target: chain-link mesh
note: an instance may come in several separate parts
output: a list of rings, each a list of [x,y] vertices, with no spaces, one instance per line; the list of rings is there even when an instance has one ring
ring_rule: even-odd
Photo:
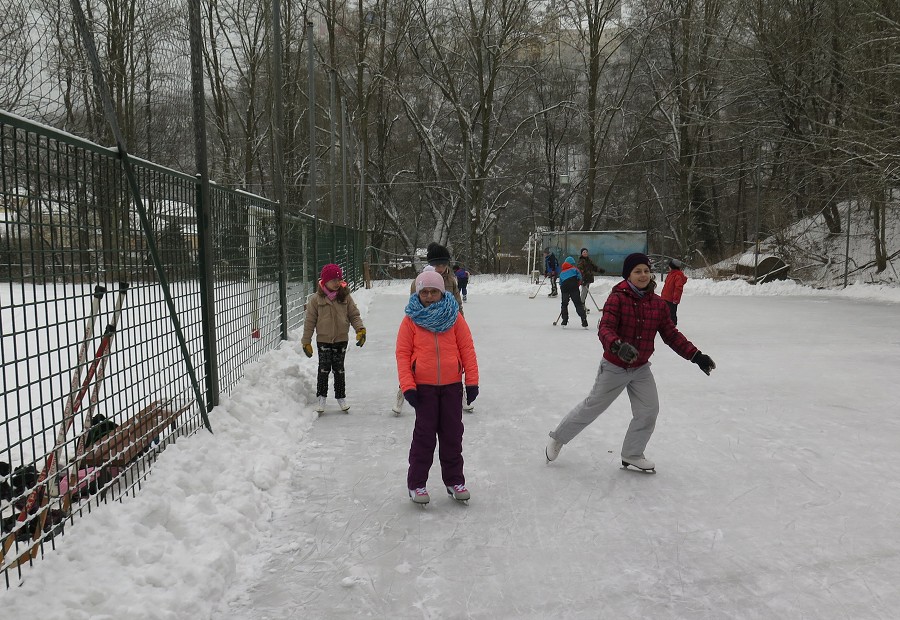
[[[323,263],[339,262],[352,286],[361,285],[363,240],[360,231],[313,221],[309,216],[287,216],[283,236],[278,236],[277,205],[262,197],[212,184],[210,191],[211,246],[205,273],[199,265],[199,182],[195,177],[137,159],[134,172],[166,281],[179,314],[169,313],[131,192],[127,189],[118,153],[0,111],[0,311],[4,417],[0,424],[0,463],[7,464],[0,507],[5,555],[0,566],[8,580],[10,568],[39,555],[74,518],[99,502],[118,498],[137,489],[159,450],[177,436],[196,431],[203,424],[173,324],[176,317],[183,331],[191,360],[210,403],[210,376],[203,370],[206,359],[216,359],[217,390],[225,394],[240,380],[245,366],[280,343],[284,326],[291,330],[302,325],[304,305]],[[214,329],[202,319],[203,282],[213,290],[215,324],[212,351],[204,350],[204,334]],[[120,297],[124,301],[114,338],[107,339],[108,359],[103,363],[104,330]],[[85,337],[96,287],[107,288],[92,321],[93,337]],[[285,303],[281,301],[280,273],[286,273]],[[129,283],[126,293],[119,293],[120,280]]]

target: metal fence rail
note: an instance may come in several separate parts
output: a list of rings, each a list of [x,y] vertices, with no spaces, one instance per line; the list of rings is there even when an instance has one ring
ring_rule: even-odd
[[[202,428],[201,413],[172,324],[178,320],[208,408],[238,383],[246,366],[280,344],[283,334],[302,325],[305,302],[324,263],[338,262],[352,288],[362,284],[363,233],[301,215],[286,214],[280,228],[278,205],[262,197],[212,184],[209,193],[211,245],[207,256],[201,256],[198,179],[142,160],[132,160],[177,315],[170,316],[133,201],[124,179],[117,152],[0,111],[0,350],[3,368],[0,389],[4,412],[0,422],[0,517],[3,545],[0,567],[9,586],[12,572],[42,554],[60,533],[94,505],[136,492],[158,453],[171,441]],[[213,319],[204,322],[204,304],[211,303]],[[105,328],[114,321],[116,328],[111,338]],[[22,509],[29,500],[34,504],[27,514]]]

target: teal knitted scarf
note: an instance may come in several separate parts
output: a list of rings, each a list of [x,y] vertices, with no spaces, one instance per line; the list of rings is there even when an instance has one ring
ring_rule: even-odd
[[[406,315],[410,317],[415,324],[431,332],[440,333],[448,331],[455,324],[459,310],[459,305],[451,293],[445,291],[441,300],[432,304],[427,307],[423,306],[417,294],[412,294],[405,309]]]

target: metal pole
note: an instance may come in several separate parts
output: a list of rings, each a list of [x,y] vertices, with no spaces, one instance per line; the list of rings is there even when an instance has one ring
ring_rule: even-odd
[[[847,230],[846,235],[845,257],[844,278],[844,284],[843,288],[847,288],[848,284],[849,258],[850,236],[851,208],[853,200],[851,195],[847,202],[848,206],[847,222],[846,225]]]
[[[759,229],[760,223],[761,184],[762,174],[762,150],[760,143],[759,148],[756,179],[756,196],[755,229],[755,247],[754,272],[754,284],[758,276],[759,244],[760,231]]]
[[[332,68],[329,73],[330,99],[330,121],[329,125],[330,135],[330,156],[329,179],[329,196],[330,220],[334,226],[336,219],[336,185],[335,181],[336,175],[336,119],[337,115],[336,96],[336,71]]]
[[[279,287],[281,339],[286,341],[288,337],[287,269],[287,248],[285,217],[285,210],[287,206],[284,187],[283,167],[283,139],[284,127],[282,94],[283,88],[282,65],[282,44],[280,0],[273,0],[273,79],[274,83],[273,116],[273,129],[272,133],[274,166],[273,179],[275,197],[277,204],[276,217],[277,239],[277,251],[279,270]]]
[[[313,23],[310,19],[306,24],[307,28],[308,64],[308,107],[309,129],[309,196],[313,217],[313,271],[318,270],[318,207],[316,167],[317,169],[316,148],[315,95],[315,78],[314,73],[315,67],[313,37]]]
[[[347,130],[346,126],[347,122],[346,105],[343,97],[341,100],[341,147],[342,169],[341,177],[342,179],[343,219],[344,226],[349,226],[349,205],[348,180],[347,137]]]
[[[202,343],[206,353],[204,364],[206,374],[207,410],[219,404],[219,385],[216,340],[213,336],[216,332],[213,264],[214,260],[211,227],[210,191],[208,171],[204,81],[203,77],[200,0],[191,0],[189,5],[191,66],[191,77],[193,98],[192,105],[194,126],[197,188],[196,193],[198,222],[200,226],[200,234],[198,238],[198,258],[200,274],[199,282],[201,303]]]
[[[569,197],[564,194],[563,198],[565,202],[564,207],[564,242],[563,255],[568,255],[568,221]],[[569,161],[569,148],[567,144],[565,154],[565,164],[566,168],[565,177],[565,183],[561,183],[564,192],[566,192],[570,182]]]
[[[468,251],[468,257],[466,257],[470,266],[475,255],[474,246],[474,235],[471,231],[471,227],[469,201],[471,193],[469,168],[470,164],[470,153],[468,136],[464,134],[463,139],[464,162],[463,179],[463,198],[461,202],[463,209],[462,227],[463,229],[464,246]]]

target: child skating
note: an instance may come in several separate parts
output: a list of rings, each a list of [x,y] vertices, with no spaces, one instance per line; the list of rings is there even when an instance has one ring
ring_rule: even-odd
[[[463,268],[458,262],[454,266],[454,276],[456,277],[459,289],[462,296],[462,300],[463,302],[467,301],[467,287],[470,275],[468,271]]]
[[[464,300],[461,295],[461,290],[454,271],[450,269],[450,251],[444,246],[432,241],[427,248],[426,259],[428,263],[422,271],[433,270],[442,276],[446,291],[452,294],[458,305],[460,314],[464,314],[463,305]],[[402,390],[398,389],[392,409],[395,416],[401,416],[404,400]],[[463,410],[468,413],[473,413],[474,405],[463,401]],[[410,294],[416,294],[416,279],[414,278],[410,286]]]
[[[307,357],[312,357],[313,353],[311,338],[315,331],[319,361],[316,392],[317,399],[316,411],[321,414],[325,408],[330,373],[334,373],[334,395],[341,410],[347,412],[351,407],[346,401],[345,371],[344,364],[348,342],[349,327],[353,327],[356,333],[356,345],[360,347],[364,345],[366,338],[366,331],[358,309],[343,279],[341,268],[335,264],[328,264],[322,268],[316,291],[307,301],[303,335],[300,342]]]
[[[683,291],[687,278],[683,271],[684,264],[679,259],[671,259],[669,262],[670,271],[665,280],[661,296],[669,308],[671,317],[673,324],[677,325],[677,309],[681,299]]]
[[[569,317],[568,307],[570,299],[571,300],[577,314],[581,320],[581,326],[587,329],[588,325],[585,312],[579,292],[579,287],[582,279],[582,275],[576,266],[573,257],[569,256],[565,260],[562,266],[562,270],[559,277],[559,286],[562,293],[561,310],[560,315],[562,319],[562,327],[567,326]]]
[[[465,502],[470,496],[463,471],[462,443],[464,428],[462,414],[463,390],[469,404],[478,396],[478,366],[471,332],[452,294],[446,291],[443,276],[429,269],[416,278],[417,293],[411,294],[397,335],[396,356],[399,381],[404,398],[414,408],[416,417],[409,454],[407,486],[410,499],[417,504],[427,504],[430,499],[426,484],[437,444],[443,483],[450,497]],[[463,370],[466,384],[463,389]]]
[[[573,408],[550,434],[551,439],[544,451],[549,463],[557,458],[563,446],[572,440],[610,406],[622,391],[627,389],[631,403],[632,419],[625,436],[620,460],[624,467],[632,466],[647,472],[655,471],[655,464],[645,456],[644,451],[654,430],[659,408],[657,387],[648,362],[654,350],[655,337],[658,332],[665,343],[682,357],[696,364],[708,375],[717,367],[712,359],[698,350],[673,324],[666,303],[653,292],[655,284],[652,280],[649,258],[640,252],[626,256],[623,267],[623,282],[613,288],[604,306],[599,328],[599,336],[604,353],[592,390],[584,400]]]

